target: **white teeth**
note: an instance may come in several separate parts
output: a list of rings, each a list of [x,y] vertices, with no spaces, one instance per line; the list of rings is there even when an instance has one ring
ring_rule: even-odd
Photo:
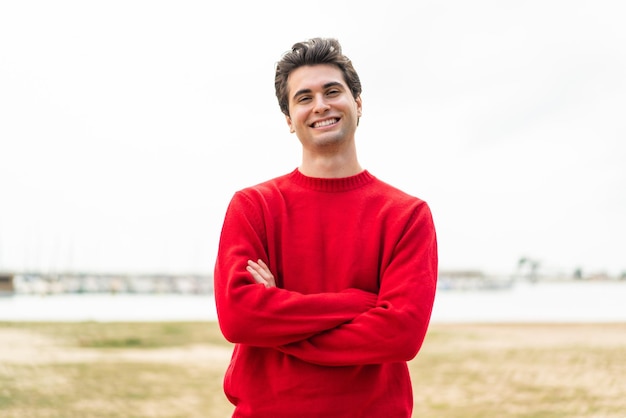
[[[337,123],[337,119],[329,119],[327,120],[326,120],[318,122],[315,123],[314,126],[316,128],[327,126]]]

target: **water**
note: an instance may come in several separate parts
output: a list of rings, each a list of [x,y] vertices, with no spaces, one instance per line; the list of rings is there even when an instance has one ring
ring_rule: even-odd
[[[432,317],[432,322],[500,322],[504,323],[523,322],[626,322],[626,282],[570,282],[566,283],[519,283],[510,289],[496,290],[438,291]],[[212,321],[216,319],[214,300],[211,295],[192,295],[72,294],[41,296],[19,294],[0,298],[0,321]]]
[[[215,306],[213,298],[210,294],[194,295],[163,294],[159,295],[139,294],[63,294],[43,296],[18,294],[13,296],[0,298],[0,320],[9,321],[203,321],[216,319]]]
[[[553,283],[518,283],[512,289],[496,291],[439,292],[437,296],[432,321],[445,322],[622,322],[626,322],[626,282],[581,282]]]

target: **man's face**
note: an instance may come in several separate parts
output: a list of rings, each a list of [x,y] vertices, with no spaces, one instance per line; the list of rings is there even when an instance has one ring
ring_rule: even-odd
[[[348,142],[353,141],[358,119],[361,115],[361,100],[360,96],[355,99],[347,85],[339,68],[333,65],[323,64],[319,65],[299,67],[290,74],[288,78],[289,109],[290,115],[286,118],[291,132],[295,132],[304,147],[310,150],[322,150]]]

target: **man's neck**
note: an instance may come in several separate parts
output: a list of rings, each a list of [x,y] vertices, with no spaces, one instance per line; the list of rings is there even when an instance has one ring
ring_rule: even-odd
[[[310,177],[325,178],[340,178],[352,176],[361,173],[363,169],[357,160],[356,156],[346,157],[340,155],[311,157],[303,153],[302,165],[299,167],[299,171],[303,174]]]

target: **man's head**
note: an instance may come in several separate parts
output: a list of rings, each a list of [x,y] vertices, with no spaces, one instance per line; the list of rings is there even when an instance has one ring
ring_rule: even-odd
[[[349,58],[342,54],[341,46],[336,39],[322,38],[315,38],[294,44],[291,50],[283,55],[281,59],[277,64],[275,78],[275,90],[281,111],[287,116],[290,116],[289,107],[288,77],[296,69],[303,66],[310,66],[322,64],[328,64],[333,65],[340,69],[343,74],[344,79],[355,100],[361,94],[361,85],[359,77],[352,64]]]

